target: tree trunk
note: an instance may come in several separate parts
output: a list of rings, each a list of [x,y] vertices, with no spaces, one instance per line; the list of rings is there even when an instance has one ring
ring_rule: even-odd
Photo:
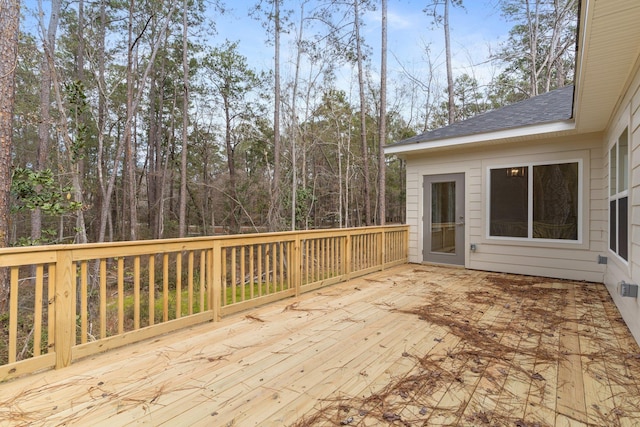
[[[228,98],[229,94],[223,94],[223,98],[225,117],[225,142],[227,158],[227,162],[229,171],[230,203],[230,228],[232,233],[234,234],[239,232],[238,210],[239,204],[237,193],[236,174],[235,167],[234,148],[231,141],[231,122],[230,107]]]
[[[274,97],[274,165],[269,223],[270,231],[280,230],[281,210],[282,210],[280,181],[281,179],[281,153],[280,130],[280,106],[281,102],[280,83],[280,34],[281,30],[280,13],[280,0],[274,0]]]
[[[78,7],[78,39],[77,64],[77,79],[85,88],[84,62],[85,52],[84,29],[85,22],[84,19],[84,0],[79,0]],[[75,196],[75,201],[84,203],[83,187],[84,171],[84,155],[76,159],[75,172],[73,179],[73,185]],[[80,209],[77,213],[76,220],[76,230],[75,241],[78,243],[88,243],[84,215],[84,210]],[[78,116],[78,126],[86,126],[88,119],[87,114],[84,112]]]
[[[183,0],[183,106],[182,141],[181,164],[180,183],[181,181],[179,216],[179,237],[186,237],[186,227],[187,229],[186,218],[187,190],[187,162],[188,132],[189,92],[189,76],[188,51],[188,39],[187,28],[188,22],[187,18],[188,4],[188,0]]]
[[[101,189],[96,196],[97,202],[97,212],[102,212],[102,207],[108,203],[105,199],[106,191],[106,185],[104,181],[104,146],[106,129],[106,119],[107,101],[106,90],[105,67],[105,48],[106,26],[106,0],[101,0],[99,10],[99,22],[97,48],[98,74],[98,96],[97,135],[98,144],[97,155],[97,171],[98,185]],[[94,241],[103,241],[104,234],[99,233],[94,236]],[[99,229],[103,228],[100,225]]]
[[[445,43],[446,66],[447,70],[447,81],[448,103],[448,124],[451,124],[455,122],[455,110],[454,87],[454,82],[452,68],[452,64],[450,40],[449,15],[449,6],[450,0],[444,0],[444,21]]]
[[[381,73],[380,96],[379,140],[378,165],[379,170],[378,179],[379,192],[378,195],[378,210],[379,208],[378,219],[379,225],[385,225],[386,211],[386,165],[384,152],[384,148],[386,141],[386,93],[387,55],[387,0],[382,0],[381,8],[382,10],[382,20],[381,25],[382,29],[381,52]]]
[[[370,185],[369,158],[367,139],[366,122],[366,110],[365,87],[363,64],[362,41],[360,35],[360,27],[359,0],[354,0],[354,22],[358,75],[359,94],[360,104],[360,132],[363,162],[364,192],[365,224],[371,226],[371,208]]]
[[[51,5],[51,9],[46,38],[43,42],[43,56],[40,68],[41,77],[40,86],[40,121],[38,125],[38,145],[37,154],[36,171],[42,171],[46,169],[50,143],[50,112],[51,76],[53,64],[53,57],[55,50],[55,41],[61,6],[61,0],[52,0]],[[36,242],[42,238],[42,210],[37,206],[31,213],[31,241]],[[39,9],[42,10],[42,1],[39,0],[38,5]],[[43,32],[44,32],[44,22],[39,22]]]
[[[529,0],[525,0],[527,20],[529,35],[530,50],[529,57],[531,70],[530,75],[530,91],[529,96],[534,97],[538,95],[538,76],[541,70],[538,67],[537,49],[538,51],[538,35],[539,29],[538,8],[539,0],[535,0],[535,11],[532,17],[532,14]]]
[[[299,127],[296,106],[296,102],[298,94],[299,75],[300,71],[302,52],[303,48],[302,44],[303,42],[304,12],[304,1],[300,5],[300,14],[299,29],[296,42],[296,51],[295,74],[293,84],[291,106],[291,152],[292,172],[291,213],[291,230],[296,231],[297,189],[297,154],[296,152],[299,135]]]
[[[0,101],[0,152],[0,247],[8,247],[10,224],[10,197],[13,132],[13,111],[15,96],[15,73],[17,62],[19,11],[20,2],[16,0],[0,0],[0,50]],[[0,269],[0,313],[4,313],[9,296],[10,288],[7,269]]]

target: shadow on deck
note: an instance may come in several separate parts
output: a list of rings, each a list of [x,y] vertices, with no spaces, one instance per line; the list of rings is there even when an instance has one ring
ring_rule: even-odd
[[[526,426],[639,425],[640,415],[636,400],[640,394],[640,352],[603,285],[418,265],[404,265],[247,312],[84,359],[63,370],[50,371],[0,384],[0,425],[205,425],[209,426],[290,425],[419,425]]]

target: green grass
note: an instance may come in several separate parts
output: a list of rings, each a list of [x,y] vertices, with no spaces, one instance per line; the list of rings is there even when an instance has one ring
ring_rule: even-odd
[[[253,298],[272,294],[282,290],[282,284],[269,282],[268,283],[236,285],[235,290],[235,303],[243,302],[242,297],[243,289],[246,302],[251,299],[251,291],[253,287]],[[129,289],[123,299],[125,331],[133,329],[135,305],[133,292]],[[107,336],[117,334],[118,302],[117,296],[107,302]],[[156,291],[153,305],[154,319],[155,324],[164,322],[164,299],[161,291]],[[149,305],[147,293],[140,293],[140,327],[148,326],[149,322]],[[167,320],[172,320],[176,318],[176,289],[169,289],[167,298],[168,314]],[[199,289],[193,288],[193,314],[208,310],[208,296],[205,294],[205,305],[201,308]],[[188,316],[189,312],[188,290],[183,288],[180,294],[180,317]],[[223,305],[227,306],[233,304],[233,288],[228,286],[225,290]]]
[[[245,296],[245,300],[251,300],[251,289],[253,286],[253,298],[257,298],[261,295],[263,296],[272,294],[283,290],[283,284],[269,282],[258,284],[254,283],[253,285],[246,283],[243,285],[236,285],[235,291],[236,303],[242,302],[242,292],[244,287]],[[233,304],[233,294],[232,287],[227,287],[226,292],[225,305],[229,305]]]

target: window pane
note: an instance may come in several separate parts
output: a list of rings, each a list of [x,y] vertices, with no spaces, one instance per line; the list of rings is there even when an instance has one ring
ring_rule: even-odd
[[[618,200],[618,255],[624,259],[628,261],[628,197],[623,197]]]
[[[455,182],[432,183],[432,211],[431,252],[451,253],[455,253],[455,235],[456,231],[455,220]]]
[[[490,236],[496,236],[521,237],[528,237],[528,168],[502,168],[490,170]],[[521,170],[518,174],[513,172],[517,169]]]
[[[622,192],[628,189],[628,132],[626,128],[619,139],[618,144],[618,192]]]
[[[609,231],[610,249],[615,252],[617,252],[617,209],[616,211],[617,201],[611,199],[609,208],[610,210],[609,227]]]
[[[610,163],[610,171],[609,175],[610,179],[610,194],[611,196],[616,194],[617,190],[616,177],[617,179],[617,144],[614,144],[610,151],[610,155],[609,159]]]
[[[533,238],[572,240],[578,240],[578,163],[558,164],[534,166],[533,171],[534,184],[533,193]]]

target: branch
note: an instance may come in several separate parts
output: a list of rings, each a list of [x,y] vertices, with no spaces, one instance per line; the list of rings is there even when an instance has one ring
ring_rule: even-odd
[[[130,51],[133,51],[133,49],[141,38],[145,32],[149,25],[151,21],[155,16],[155,13],[153,13],[149,18],[145,24],[142,30],[132,44],[130,48]]]

